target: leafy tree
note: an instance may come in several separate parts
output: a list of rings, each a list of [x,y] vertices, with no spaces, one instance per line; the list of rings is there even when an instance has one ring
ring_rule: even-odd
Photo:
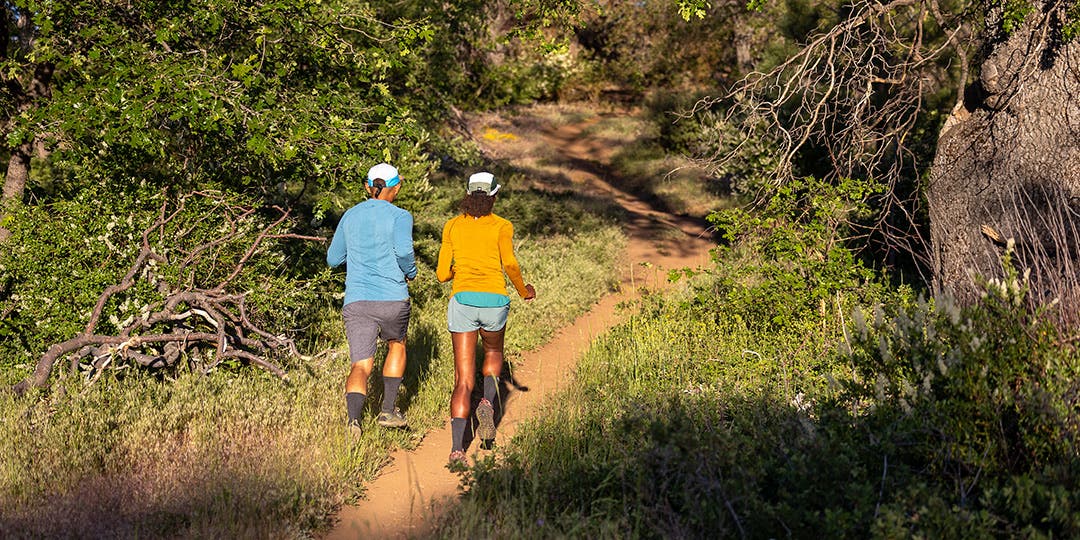
[[[4,4],[0,55],[0,120],[4,125],[6,152],[9,157],[2,198],[5,205],[22,200],[31,181],[31,157],[48,158],[50,176],[39,180],[62,192],[101,182],[127,182],[136,177],[164,183],[196,183],[212,179],[237,189],[253,189],[270,195],[275,186],[296,187],[301,192],[319,183],[325,190],[357,178],[373,160],[394,159],[408,165],[417,157],[416,143],[424,135],[394,91],[398,69],[407,64],[418,44],[428,37],[424,24],[408,21],[383,22],[369,4],[307,0],[241,2],[232,0],[151,1],[147,2],[20,0]]]
[[[725,96],[700,105],[730,104],[728,121],[741,125],[747,138],[763,138],[778,144],[777,183],[801,174],[828,174],[832,178],[867,178],[886,185],[877,228],[892,245],[916,254],[933,273],[935,288],[970,300],[979,294],[975,276],[1001,277],[998,258],[1009,238],[1016,239],[1018,259],[1031,271],[1033,303],[1044,303],[1056,297],[1065,303],[1061,313],[1077,313],[1080,286],[1075,269],[1080,257],[1076,199],[1080,191],[1080,120],[1077,109],[1080,80],[1076,63],[1080,42],[1074,39],[1080,24],[1080,3],[1061,0],[1000,2],[920,0],[854,1],[833,5],[796,42],[799,46],[774,65],[747,76]],[[704,16],[705,0],[684,0],[678,3],[686,16]],[[923,200],[929,211],[929,238],[920,227]],[[769,3],[753,1],[750,8],[770,10]],[[812,159],[825,155],[825,164]],[[1075,323],[1075,315],[1061,322]]]
[[[432,162],[421,153],[427,132],[412,116],[400,73],[417,61],[416,52],[430,36],[424,23],[399,19],[388,22],[368,3],[305,0],[144,2],[20,0],[3,4],[0,109],[5,136],[0,156],[8,157],[0,221],[0,335],[5,335],[4,364],[36,359],[35,385],[42,384],[60,355],[97,366],[104,357],[155,365],[175,365],[192,340],[145,342],[145,336],[198,330],[218,334],[216,360],[243,361],[278,369],[267,354],[277,348],[293,349],[274,314],[294,312],[304,265],[295,263],[304,252],[266,239],[287,237],[329,209],[343,188],[353,194],[371,162],[393,159],[413,181],[411,193],[422,193]],[[136,239],[162,217],[166,207],[178,214],[142,243]],[[215,204],[185,204],[191,192],[214,193]],[[202,281],[230,264],[238,274],[214,283]],[[173,273],[189,275],[169,281],[158,275],[167,260]],[[144,345],[114,348],[124,335]],[[210,318],[178,317],[192,310],[210,314]],[[297,208],[305,219],[293,220]]]

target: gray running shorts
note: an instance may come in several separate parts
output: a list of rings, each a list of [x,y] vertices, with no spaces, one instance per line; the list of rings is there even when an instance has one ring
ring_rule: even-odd
[[[390,301],[367,301],[361,300],[346,304],[342,310],[351,363],[355,363],[373,357],[376,351],[378,337],[388,341],[403,341],[407,333],[411,309],[410,300]]]
[[[482,328],[487,331],[494,332],[501,330],[505,327],[508,317],[509,305],[498,307],[479,307],[464,305],[457,301],[456,297],[452,297],[449,301],[447,315],[449,332],[468,332]]]

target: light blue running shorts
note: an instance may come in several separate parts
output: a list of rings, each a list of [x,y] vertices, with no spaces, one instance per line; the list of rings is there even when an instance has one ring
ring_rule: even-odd
[[[464,305],[457,301],[456,297],[452,297],[449,302],[447,313],[448,328],[450,332],[468,332],[480,329],[491,332],[502,330],[508,321],[509,305],[497,307],[479,307]]]

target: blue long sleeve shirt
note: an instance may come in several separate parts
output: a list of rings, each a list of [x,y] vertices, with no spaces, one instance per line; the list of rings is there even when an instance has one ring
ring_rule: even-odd
[[[341,218],[327,252],[327,262],[332,268],[346,263],[345,297],[344,304],[362,300],[390,301],[395,300],[405,300],[409,298],[406,279],[413,279],[417,274],[412,238],[413,218],[409,212],[383,200],[369,199],[349,209]]]

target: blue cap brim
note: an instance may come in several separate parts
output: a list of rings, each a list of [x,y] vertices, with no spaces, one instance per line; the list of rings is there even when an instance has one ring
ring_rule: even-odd
[[[399,175],[387,180],[386,181],[386,187],[392,187],[400,183],[400,177]],[[374,186],[374,179],[368,179],[367,183],[369,187],[370,186]]]

